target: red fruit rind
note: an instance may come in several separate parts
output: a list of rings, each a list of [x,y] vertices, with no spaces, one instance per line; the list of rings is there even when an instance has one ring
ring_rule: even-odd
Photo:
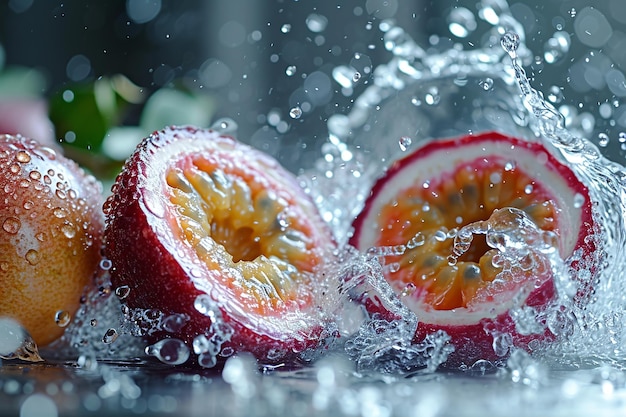
[[[102,186],[94,177],[86,174],[77,164],[59,154],[54,150],[22,136],[0,135],[0,186],[3,191],[0,203],[0,300],[0,315],[14,318],[28,331],[39,346],[44,346],[61,336],[70,319],[78,309],[81,296],[93,278],[101,258],[101,243],[104,221],[100,208],[102,201]]]
[[[211,336],[222,320],[234,333],[220,347],[250,352],[260,359],[272,361],[285,360],[299,351],[317,345],[323,325],[315,307],[315,271],[335,247],[330,231],[320,217],[314,204],[302,190],[294,176],[265,154],[215,131],[186,127],[171,127],[154,133],[143,141],[127,162],[112,189],[113,195],[105,202],[106,224],[106,254],[113,264],[111,272],[114,286],[127,285],[130,290],[125,301],[130,308],[155,309],[167,315],[184,313],[189,319],[179,332],[156,331],[150,338],[180,337],[190,348],[198,335]]]
[[[395,162],[374,186],[362,212],[353,223],[355,231],[350,243],[361,250],[382,246],[406,245],[417,229],[427,234],[429,222],[450,229],[463,226],[471,222],[485,220],[508,202],[526,210],[541,229],[555,232],[560,256],[565,259],[580,248],[584,256],[594,250],[592,239],[585,239],[594,232],[589,191],[570,168],[562,163],[540,143],[521,140],[490,132],[478,135],[429,142],[408,156]],[[470,365],[478,359],[496,360],[500,356],[494,352],[494,338],[503,334],[511,334],[513,345],[528,349],[528,343],[535,339],[546,340],[554,337],[547,328],[542,334],[520,334],[509,312],[511,308],[520,305],[520,290],[525,289],[523,304],[541,310],[555,297],[555,289],[547,261],[539,261],[539,267],[515,278],[516,283],[508,282],[495,291],[489,281],[496,273],[492,266],[488,248],[484,245],[462,262],[461,269],[447,266],[446,256],[451,254],[451,243],[440,243],[432,239],[412,253],[388,257],[385,262],[400,264],[398,271],[386,271],[385,276],[404,303],[417,314],[419,322],[415,340],[419,341],[436,330],[446,330],[456,350],[447,363],[454,366],[463,363]],[[447,283],[445,274],[433,278],[418,264],[432,262],[434,258],[440,270],[447,268],[462,288],[457,292],[436,287]],[[469,278],[459,278],[468,265],[480,274],[493,276],[477,284]],[[370,300],[365,302],[370,311],[389,315],[380,305]],[[469,207],[471,191],[480,197],[479,208]],[[424,203],[433,209],[427,213],[417,206]],[[414,285],[412,294],[406,294],[406,284]],[[488,177],[496,173],[495,185]]]

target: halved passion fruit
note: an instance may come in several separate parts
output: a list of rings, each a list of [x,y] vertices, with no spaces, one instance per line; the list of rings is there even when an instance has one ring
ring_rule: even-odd
[[[126,303],[125,313],[139,328],[138,332],[159,343],[156,347],[166,350],[177,346],[172,340],[181,341],[197,354],[197,363],[207,368],[236,351],[249,351],[262,361],[274,362],[290,360],[297,352],[318,345],[325,318],[316,306],[317,288],[315,270],[331,256],[335,246],[331,232],[320,216],[313,202],[302,190],[295,177],[267,155],[218,132],[190,127],[171,127],[154,133],[140,144],[116,180],[105,206],[106,222],[106,255],[112,262],[112,283]]]
[[[520,331],[510,313],[514,307],[532,308],[539,313],[556,295],[548,256],[551,246],[564,260],[580,248],[583,253],[592,250],[592,243],[584,238],[592,231],[591,203],[587,188],[566,165],[562,163],[540,143],[521,140],[496,133],[485,134],[430,142],[393,164],[374,186],[362,212],[355,220],[352,243],[357,249],[384,256],[384,276],[404,303],[415,312],[419,320],[416,341],[437,330],[446,330],[455,349],[448,362],[454,365],[471,365],[479,359],[494,360],[504,357],[513,345],[527,349],[529,342],[535,339],[545,340],[554,336],[544,324]],[[369,302],[368,310],[383,313],[379,305]]]

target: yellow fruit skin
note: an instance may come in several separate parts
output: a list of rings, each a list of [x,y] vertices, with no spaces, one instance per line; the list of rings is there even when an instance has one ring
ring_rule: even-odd
[[[80,305],[80,299],[87,285],[91,283],[101,257],[101,246],[103,227],[103,216],[101,212],[102,190],[101,184],[71,161],[56,152],[22,136],[0,135],[0,315],[16,319],[30,334],[39,347],[44,346],[59,338]]]

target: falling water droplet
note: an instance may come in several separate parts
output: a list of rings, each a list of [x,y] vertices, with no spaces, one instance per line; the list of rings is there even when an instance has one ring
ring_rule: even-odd
[[[402,137],[401,137],[399,141],[399,145],[400,149],[404,152],[410,147],[412,143],[412,139],[410,137],[404,136]]]
[[[599,146],[604,147],[606,147],[609,143],[610,139],[608,135],[605,133],[599,133],[598,136],[598,142]]]
[[[506,32],[501,39],[501,44],[504,50],[514,59],[517,55],[517,50],[519,46],[520,38],[516,33],[510,32]]]
[[[152,345],[147,346],[145,349],[145,353],[155,357],[164,363],[171,365],[179,365],[187,361],[190,355],[189,348],[184,343],[184,342],[178,339],[163,339]]]
[[[302,115],[302,109],[298,106],[297,106],[290,109],[289,114],[291,118],[295,119],[299,119]]]
[[[290,77],[296,74],[297,70],[297,67],[294,65],[289,65],[286,69],[285,71],[286,75]]]
[[[116,288],[115,291],[116,296],[121,300],[127,298],[131,291],[129,286],[127,285],[123,285]]]
[[[105,333],[101,341],[105,344],[110,344],[114,342],[119,336],[118,332],[113,328],[109,328]]]
[[[482,90],[488,91],[492,89],[494,84],[494,80],[491,78],[488,77],[479,81],[479,85],[484,89]]]

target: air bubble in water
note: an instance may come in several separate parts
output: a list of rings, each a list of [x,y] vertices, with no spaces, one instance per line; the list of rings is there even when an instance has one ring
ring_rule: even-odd
[[[155,357],[162,362],[171,365],[179,365],[185,363],[188,359],[190,355],[190,351],[183,341],[176,339],[163,339],[152,345],[147,346],[145,349],[146,354]]]
[[[281,32],[284,33],[288,33],[290,32],[292,27],[291,24],[286,23],[281,26]]]

